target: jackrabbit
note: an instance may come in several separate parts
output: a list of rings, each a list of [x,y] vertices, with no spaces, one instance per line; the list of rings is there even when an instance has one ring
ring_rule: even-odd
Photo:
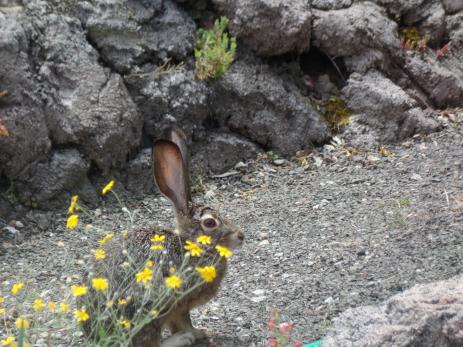
[[[164,250],[159,278],[153,275],[152,286],[165,286],[165,280],[174,268],[180,268],[185,261],[186,245],[191,245],[190,251],[191,255],[187,255],[189,271],[195,274],[183,279],[182,288],[185,295],[179,299],[172,296],[163,307],[156,318],[144,326],[133,339],[133,345],[138,347],[172,347],[191,346],[196,340],[206,337],[203,331],[193,328],[190,317],[190,310],[207,302],[214,297],[225,274],[227,266],[227,256],[234,249],[242,244],[245,236],[232,222],[224,218],[212,208],[195,204],[191,200],[188,170],[189,162],[185,133],[176,128],[168,128],[164,134],[164,138],[155,142],[152,151],[152,163],[155,182],[159,189],[175,206],[176,224],[175,231],[150,227],[130,232],[123,241],[112,240],[105,245],[107,257],[102,267],[97,261],[92,271],[92,276],[111,278],[110,290],[116,291],[113,296],[132,297],[131,301],[124,309],[123,314],[129,318],[141,310],[148,313],[152,309],[145,299],[141,304],[142,289],[136,289],[142,286],[131,286],[123,269],[124,255],[128,253],[142,263],[152,256],[153,237],[162,242],[159,248]],[[213,265],[214,275],[207,280],[202,281],[194,269]],[[161,342],[161,334],[164,327],[169,328],[173,336]],[[198,248],[198,240],[205,240],[204,245]],[[87,334],[96,334],[89,330],[89,324],[87,324]],[[194,256],[195,249],[201,255]]]

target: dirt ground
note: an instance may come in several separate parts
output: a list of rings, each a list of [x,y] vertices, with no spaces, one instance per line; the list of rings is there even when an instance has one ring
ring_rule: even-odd
[[[239,173],[223,178],[210,179],[197,188],[196,198],[217,208],[236,222],[246,234],[245,244],[232,258],[228,274],[216,299],[195,312],[193,319],[196,325],[207,330],[219,346],[263,346],[268,335],[266,323],[273,308],[280,309],[284,318],[295,323],[294,335],[306,342],[322,337],[338,314],[347,308],[379,302],[415,284],[446,279],[463,272],[463,125],[453,122],[446,130],[426,137],[417,136],[399,145],[370,153],[346,149],[343,145],[335,146],[296,161],[263,159],[238,169]],[[76,275],[82,270],[77,259],[90,252],[89,241],[100,236],[87,232],[65,231],[65,213],[59,215],[51,214],[54,227],[26,238],[21,242],[5,242],[0,260],[3,290],[16,280],[24,278],[43,289],[49,288],[54,276],[60,282],[70,275]],[[149,223],[171,225],[173,216],[168,200],[159,196],[148,196],[141,200],[127,196],[127,206],[137,211],[139,224]],[[123,217],[114,203],[100,208],[100,220],[117,227]]]

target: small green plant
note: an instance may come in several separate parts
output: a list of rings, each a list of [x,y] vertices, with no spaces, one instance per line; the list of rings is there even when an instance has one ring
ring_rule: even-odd
[[[343,99],[338,96],[333,96],[324,102],[324,107],[325,111],[323,115],[324,120],[328,123],[328,125],[332,130],[337,132],[343,126],[349,124],[349,119],[352,114],[352,112],[346,105]]]
[[[198,79],[213,79],[224,75],[235,58],[237,45],[235,37],[230,37],[225,31],[228,26],[229,22],[228,18],[222,16],[217,19],[216,20],[212,29],[210,30],[206,30],[201,28],[197,30],[196,35],[195,60],[196,75]]]
[[[399,30],[399,36],[402,47],[406,50],[413,50],[424,51],[427,47],[428,42],[429,38],[421,35],[416,27],[406,27]]]

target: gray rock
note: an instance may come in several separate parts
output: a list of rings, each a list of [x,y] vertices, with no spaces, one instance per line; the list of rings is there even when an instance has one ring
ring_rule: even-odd
[[[461,0],[441,0],[442,3],[445,10],[447,14],[453,14],[460,11],[463,11],[463,1]]]
[[[151,162],[151,148],[146,148],[139,153],[136,158],[130,161],[127,166],[123,171],[121,177],[121,181],[126,189],[130,192],[137,195],[152,194],[155,190]]]
[[[427,133],[438,130],[438,124],[424,111],[417,107],[417,103],[398,86],[378,72],[371,71],[364,76],[355,73],[350,76],[348,84],[342,91],[347,101],[348,107],[354,112],[344,136],[350,143],[371,148],[377,144],[398,141],[417,133]]]
[[[193,173],[221,173],[234,167],[236,163],[256,158],[258,153],[264,152],[253,143],[241,136],[224,132],[208,132],[204,138],[194,144],[192,151]]]
[[[461,59],[461,54],[463,54],[463,45],[456,44],[451,46],[451,49],[444,59],[437,60],[435,53],[431,52],[423,55],[413,54],[408,55],[404,69],[409,75],[424,91],[435,105],[440,108],[445,108],[451,106],[459,106],[463,105],[463,63]]]
[[[35,42],[34,52],[40,62],[39,76],[47,86],[47,102],[45,108],[48,125],[53,142],[57,145],[76,145],[87,158],[94,162],[104,174],[113,167],[117,167],[125,163],[128,153],[138,146],[141,134],[142,120],[120,76],[98,65],[98,54],[87,42],[79,21],[74,18],[52,14],[35,19],[34,25],[43,32]]]
[[[431,46],[441,42],[445,33],[445,11],[441,2],[435,0],[426,2],[421,6],[415,8],[404,15],[402,19],[405,26],[412,26],[417,28],[422,36],[428,38],[428,42]]]
[[[333,11],[324,11],[314,10],[313,36],[313,45],[331,56],[342,56],[359,55],[366,50],[377,50],[391,53],[400,49],[400,44],[397,31],[397,23],[389,19],[382,8],[370,2],[361,2],[359,3],[354,3],[350,8]]]
[[[333,326],[324,339],[324,346],[346,347],[351,345],[370,347],[391,345],[396,346],[463,346],[463,278],[461,275],[448,280],[415,286],[408,290],[391,298],[379,306],[365,306],[347,310],[336,319]]]
[[[460,47],[463,42],[463,11],[459,13],[451,16],[447,16],[446,19],[446,34],[449,38],[450,42]]]
[[[379,5],[385,8],[390,13],[398,17],[402,16],[402,15],[411,11],[416,11],[420,9],[422,5],[426,0],[370,0],[370,1]]]
[[[131,74],[126,76],[125,80],[130,92],[144,119],[144,126],[146,133],[154,137],[159,136],[161,131],[164,126],[174,123],[180,124],[182,128],[190,137],[194,130],[200,128],[202,123],[209,114],[208,107],[208,91],[205,83],[197,80],[196,79],[193,71],[183,68],[179,68],[167,74],[158,75],[155,68],[151,72]]]
[[[140,1],[123,0],[118,2],[101,2],[93,5],[89,2],[80,3],[81,19],[87,30],[89,37],[100,53],[102,58],[119,72],[124,73],[131,71],[134,65],[141,65],[148,62],[159,62],[169,57],[179,60],[184,60],[194,47],[194,37],[195,25],[192,19],[174,3],[170,0]]]
[[[244,43],[254,50],[258,55],[267,56],[278,55],[292,51],[301,52],[309,49],[310,44],[311,24],[311,10],[308,1],[302,0],[294,0],[290,2],[283,0],[238,0],[234,1],[224,0],[213,0],[220,13],[226,15],[230,20],[230,32],[239,37],[240,41]]]
[[[265,65],[256,61],[237,61],[231,67],[227,74],[215,83],[213,94],[210,101],[211,112],[220,125],[242,135],[266,148],[274,149],[285,155],[291,154],[301,149],[311,147],[324,141],[330,134],[325,123],[320,119],[320,115],[314,110],[307,98],[302,96],[300,92],[293,83],[284,79],[284,75],[274,73]]]
[[[21,174],[13,183],[21,202],[26,205],[44,209],[56,208],[67,209],[71,196],[77,194],[86,202],[94,202],[98,200],[98,196],[88,180],[87,175],[90,165],[81,156],[76,149],[67,150],[54,151],[50,159],[32,164],[26,169]]]
[[[316,9],[323,10],[336,10],[344,8],[351,6],[353,0],[311,0],[311,6]]]
[[[33,67],[28,56],[29,47],[29,39],[25,29],[20,23],[24,16],[20,13],[5,14],[0,11],[0,92],[7,91],[7,95],[0,98],[0,118],[9,131],[10,136],[0,138],[0,178],[3,174],[9,179],[16,177],[29,163],[40,158],[45,158],[51,147],[51,143],[49,137],[44,114],[39,93],[40,87],[35,77]]]

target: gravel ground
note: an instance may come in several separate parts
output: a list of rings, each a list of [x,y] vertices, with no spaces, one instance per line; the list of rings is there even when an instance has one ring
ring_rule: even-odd
[[[193,320],[197,326],[208,330],[218,346],[263,346],[267,336],[266,323],[273,308],[280,309],[285,319],[296,323],[294,335],[306,342],[322,337],[337,314],[350,307],[377,303],[415,284],[446,279],[463,272],[463,126],[455,121],[445,130],[427,137],[418,136],[381,153],[366,153],[339,146],[289,162],[284,160],[260,159],[240,169],[237,175],[209,180],[201,187],[206,193],[197,196],[235,220],[246,233],[245,244],[231,260],[230,270],[216,299],[195,312]],[[100,237],[95,233],[70,232],[63,229],[65,215],[54,215],[53,227],[46,232],[36,233],[19,243],[4,243],[0,261],[3,288],[23,276],[43,290],[49,287],[53,277],[62,280],[81,271],[78,259],[89,252],[89,241]],[[172,213],[168,201],[158,196],[149,196],[141,200],[128,197],[127,205],[141,216],[138,223],[172,224]],[[117,229],[122,217],[114,205],[100,208],[100,219]]]

